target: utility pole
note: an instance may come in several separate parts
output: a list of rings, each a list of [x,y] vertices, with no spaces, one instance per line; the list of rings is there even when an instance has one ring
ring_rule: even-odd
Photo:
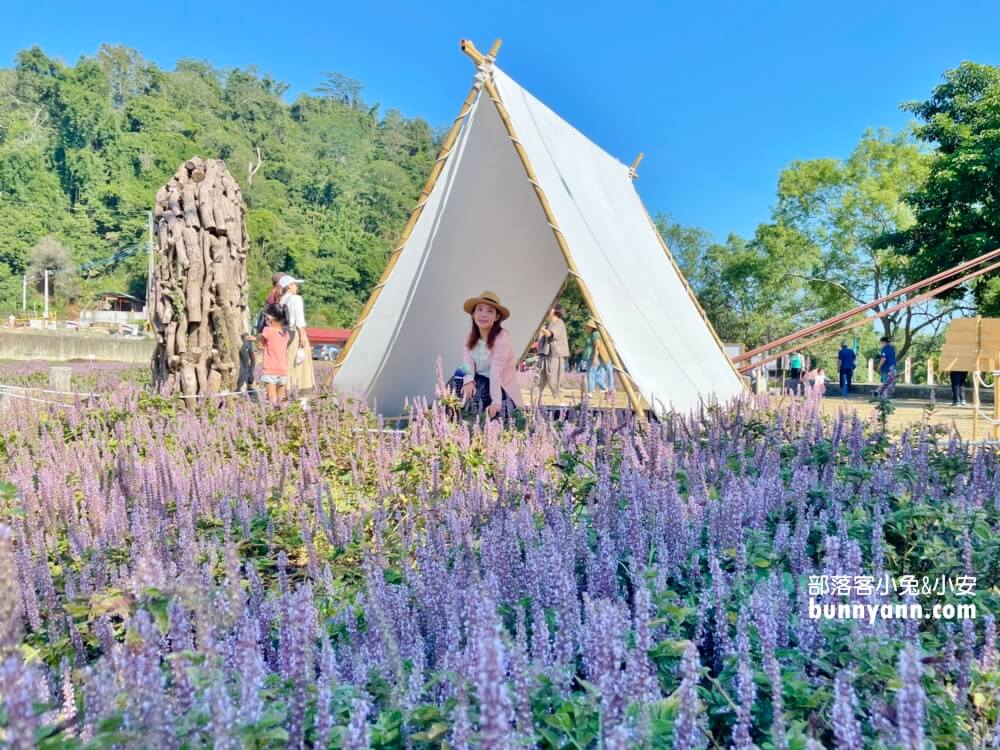
[[[152,325],[153,315],[154,275],[154,258],[153,253],[154,231],[154,216],[151,209],[148,213],[148,263],[147,286],[146,313],[147,321]]]
[[[47,322],[49,318],[49,274],[52,272],[48,269],[44,269],[44,318],[47,328]]]

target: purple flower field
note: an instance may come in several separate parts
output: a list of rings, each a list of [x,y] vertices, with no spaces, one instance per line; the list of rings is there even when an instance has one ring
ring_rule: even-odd
[[[69,367],[72,371],[72,384],[75,390],[87,392],[113,390],[122,382],[141,383],[150,383],[150,369],[124,363],[91,361],[52,362],[38,361],[0,361],[0,383],[7,385],[38,388],[48,388],[50,367]]]
[[[0,741],[14,748],[707,748],[1000,748],[1000,676],[994,616],[1000,601],[1000,458],[995,447],[971,446],[924,424],[892,436],[876,421],[819,418],[815,402],[739,403],[642,427],[620,413],[574,413],[562,423],[533,415],[515,425],[450,423],[442,404],[418,404],[406,431],[389,431],[364,407],[324,398],[278,410],[244,400],[190,411],[122,377],[99,404],[47,405],[12,400],[0,414],[0,442],[7,485],[0,496]],[[898,618],[882,611],[911,604],[975,605],[975,616]],[[836,590],[845,581],[898,580],[915,576],[916,590]],[[812,612],[841,602],[883,616],[821,620]]]

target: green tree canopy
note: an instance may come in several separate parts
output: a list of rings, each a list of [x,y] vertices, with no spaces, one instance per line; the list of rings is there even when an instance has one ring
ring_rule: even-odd
[[[361,98],[362,84],[338,73],[329,74],[317,94],[286,102],[287,85],[252,68],[219,69],[201,60],[180,60],[173,71],[163,71],[127,47],[103,45],[94,57],[84,57],[69,67],[35,48],[19,53],[14,69],[0,69],[0,300],[10,307],[20,302],[20,280],[32,248],[47,236],[67,247],[72,267],[111,257],[118,249],[146,241],[146,215],[156,191],[182,162],[193,155],[224,159],[243,188],[253,246],[250,260],[251,290],[267,290],[272,270],[284,270],[310,280],[303,288],[311,323],[350,325],[382,272],[393,242],[402,230],[437,153],[431,127],[390,109],[382,118]],[[144,295],[146,259],[134,256],[108,269],[108,275],[82,281],[82,294],[114,288]],[[257,148],[263,157],[250,185],[249,173],[257,163]]]
[[[903,286],[910,277],[912,259],[881,239],[888,233],[903,232],[914,225],[913,211],[905,199],[924,184],[932,158],[905,131],[895,134],[884,130],[867,132],[846,160],[822,159],[795,162],[780,173],[775,221],[800,233],[816,248],[815,263],[803,279],[809,286],[822,318],[872,301]],[[953,313],[956,306],[932,301],[891,313],[881,319],[882,334],[898,341],[900,356],[905,356],[917,332],[939,324]],[[914,296],[906,295],[876,305],[871,312],[882,312]]]
[[[908,199],[915,212],[915,224],[895,231],[889,228],[879,243],[899,247],[913,258],[909,271],[910,278],[920,279],[996,248],[1000,246],[1000,67],[965,62],[957,68],[946,72],[943,83],[936,87],[927,101],[905,104],[904,109],[913,112],[923,122],[916,129],[917,138],[936,147],[926,182],[913,191]],[[1000,315],[1000,275],[993,273],[992,278],[979,280],[971,287],[982,314]]]

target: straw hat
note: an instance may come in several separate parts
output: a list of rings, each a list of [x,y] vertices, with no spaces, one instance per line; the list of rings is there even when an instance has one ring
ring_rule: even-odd
[[[500,314],[500,321],[507,319],[510,314],[509,310],[501,304],[499,297],[493,291],[484,291],[479,296],[468,299],[464,303],[463,308],[466,313],[472,314],[477,304],[486,304],[492,306],[498,310]]]
[[[589,318],[585,326],[586,328],[590,328],[595,329],[598,327],[596,322],[593,318]]]

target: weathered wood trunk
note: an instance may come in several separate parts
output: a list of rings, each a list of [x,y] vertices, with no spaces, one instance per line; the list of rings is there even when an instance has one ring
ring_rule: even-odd
[[[153,293],[153,325],[158,337],[151,364],[154,382],[165,394],[179,388],[185,397],[234,390],[238,376],[241,336],[249,332],[249,318],[246,261],[249,244],[245,224],[245,207],[240,189],[222,161],[194,157],[181,165],[168,183],[157,192],[155,215],[158,242]]]

